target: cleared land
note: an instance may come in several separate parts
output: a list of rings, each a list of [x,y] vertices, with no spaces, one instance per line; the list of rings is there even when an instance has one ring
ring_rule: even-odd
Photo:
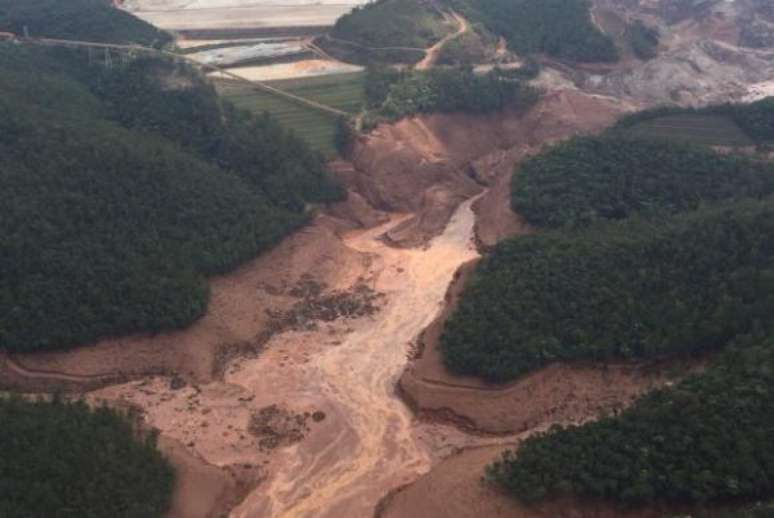
[[[628,129],[627,132],[638,136],[649,137],[659,137],[675,139],[713,146],[745,146],[755,144],[752,140],[744,134],[737,124],[728,118],[720,115],[681,114],[665,116],[640,123]]]
[[[265,82],[278,80],[308,78],[326,75],[339,75],[361,71],[361,67],[350,65],[343,63],[321,59],[308,59],[287,63],[278,63],[263,65],[230,67],[228,72],[252,81],[260,81]],[[215,78],[223,78],[222,74],[216,72],[209,75]]]
[[[258,5],[218,8],[161,10],[129,10],[133,14],[157,27],[167,30],[235,29],[257,28],[300,27],[319,27],[332,26],[337,19],[352,9],[353,4],[321,5]]]
[[[268,112],[278,120],[282,125],[291,130],[313,147],[327,156],[335,155],[334,139],[336,120],[333,116],[253,88],[247,85],[224,81],[217,81],[218,91],[239,108],[256,113]],[[267,82],[271,86],[314,101],[354,114],[358,112],[364,100],[364,73],[354,73]]]

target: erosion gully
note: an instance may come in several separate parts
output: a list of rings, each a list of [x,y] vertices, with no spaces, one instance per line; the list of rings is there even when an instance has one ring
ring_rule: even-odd
[[[396,395],[395,383],[406,364],[410,344],[438,313],[452,277],[460,265],[478,255],[473,243],[474,216],[470,199],[459,207],[442,235],[434,239],[423,249],[397,249],[387,246],[377,237],[387,230],[383,227],[353,235],[347,239],[347,245],[374,257],[379,265],[373,283],[376,290],[386,294],[384,307],[378,313],[355,324],[339,345],[323,350],[313,358],[307,370],[303,389],[309,397],[321,398],[337,429],[320,440],[308,439],[286,449],[272,476],[247,498],[231,515],[236,518],[269,517],[339,516],[370,517],[378,501],[389,491],[413,480],[431,467],[432,453],[411,412]],[[243,365],[236,377],[249,377],[250,365]]]

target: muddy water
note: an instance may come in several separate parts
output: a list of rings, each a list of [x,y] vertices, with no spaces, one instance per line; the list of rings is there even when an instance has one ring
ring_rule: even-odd
[[[312,436],[283,452],[281,460],[275,464],[274,475],[245,500],[232,514],[233,518],[329,516],[370,517],[378,500],[391,489],[411,481],[430,468],[431,454],[416,435],[411,412],[395,395],[395,382],[405,365],[410,344],[437,314],[454,273],[461,264],[477,256],[472,243],[474,216],[471,210],[472,199],[460,206],[444,233],[422,250],[395,250],[376,239],[384,228],[350,236],[346,241],[349,246],[372,255],[378,260],[379,270],[374,278],[374,288],[387,294],[386,305],[379,313],[354,326],[337,346],[325,349],[313,357],[307,367],[299,398],[318,398],[326,410],[334,430],[321,440]],[[245,386],[251,386],[249,363],[232,381]]]

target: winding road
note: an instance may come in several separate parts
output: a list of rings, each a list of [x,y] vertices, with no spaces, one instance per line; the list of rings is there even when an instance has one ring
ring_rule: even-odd
[[[469,30],[469,25],[467,20],[454,11],[450,11],[449,16],[457,22],[458,26],[458,30],[455,32],[446,36],[425,51],[425,57],[415,65],[415,70],[426,70],[432,68],[435,64],[442,49],[447,43],[461,36]]]

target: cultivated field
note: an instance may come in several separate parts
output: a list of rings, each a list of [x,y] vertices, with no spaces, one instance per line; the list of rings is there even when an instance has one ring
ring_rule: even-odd
[[[311,146],[328,156],[335,154],[333,142],[336,122],[335,116],[316,110],[250,87],[250,86],[229,81],[217,81],[216,85],[220,93],[238,107],[256,113],[268,112],[287,128],[306,140]],[[364,97],[363,73],[353,73],[276,81],[272,81],[267,84],[305,98],[354,114],[360,110]]]
[[[639,136],[660,137],[683,140],[713,146],[741,146],[752,145],[753,143],[732,120],[720,115],[702,115],[685,114],[666,116],[640,123],[628,129],[627,132]]]

